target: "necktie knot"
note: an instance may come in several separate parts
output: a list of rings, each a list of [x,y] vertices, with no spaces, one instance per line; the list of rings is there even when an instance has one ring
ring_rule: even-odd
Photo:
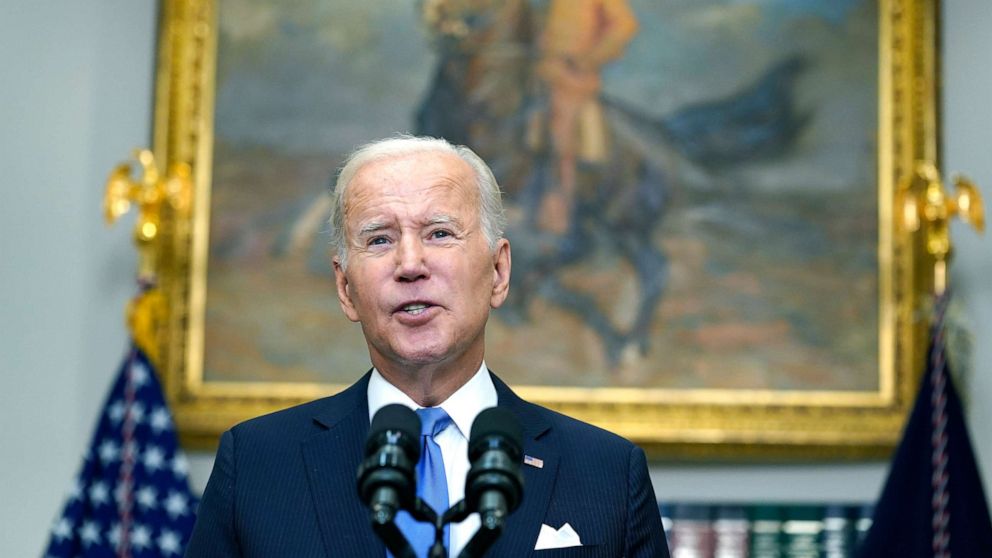
[[[450,417],[441,407],[420,408],[416,412],[421,420],[421,436],[428,436],[432,438],[448,427],[453,421]]]

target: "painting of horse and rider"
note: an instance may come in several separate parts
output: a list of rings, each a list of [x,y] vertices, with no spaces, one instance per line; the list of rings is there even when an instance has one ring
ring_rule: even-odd
[[[347,383],[369,366],[361,332],[336,308],[327,232],[328,192],[343,156],[357,144],[398,132],[438,136],[473,148],[491,165],[504,193],[514,262],[510,298],[489,322],[487,364],[517,386],[624,387],[677,389],[870,390],[878,388],[878,144],[878,6],[869,0],[376,0],[276,3],[259,0],[220,0],[203,376],[208,380]]]

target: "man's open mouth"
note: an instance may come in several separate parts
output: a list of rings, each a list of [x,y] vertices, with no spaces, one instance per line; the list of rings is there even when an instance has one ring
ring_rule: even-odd
[[[413,315],[418,315],[422,313],[427,309],[433,305],[427,303],[419,302],[414,303],[410,303],[402,306],[399,310],[408,314]]]

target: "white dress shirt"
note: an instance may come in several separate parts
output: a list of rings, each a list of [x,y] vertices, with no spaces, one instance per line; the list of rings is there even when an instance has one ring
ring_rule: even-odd
[[[497,392],[484,361],[474,376],[464,385],[438,406],[444,409],[451,418],[453,424],[434,437],[442,452],[448,489],[449,506],[463,499],[465,480],[470,467],[467,451],[471,426],[478,414],[483,410],[497,405]],[[369,420],[380,409],[389,404],[400,403],[414,410],[421,408],[411,398],[387,381],[377,370],[373,369],[368,388]],[[473,513],[461,523],[450,525],[449,556],[457,556],[480,526],[478,513]],[[441,513],[447,510],[435,510]]]

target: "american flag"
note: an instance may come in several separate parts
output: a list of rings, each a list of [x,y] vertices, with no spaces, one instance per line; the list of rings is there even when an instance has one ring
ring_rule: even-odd
[[[992,523],[968,431],[963,407],[956,390],[946,354],[945,320],[950,294],[946,291],[936,302],[926,369],[915,404],[906,425],[875,512],[873,523],[858,551],[861,558],[989,558],[992,554]]]
[[[136,346],[132,346],[123,364],[98,421],[97,428],[63,510],[53,525],[45,558],[92,557],[134,558],[182,556],[194,524],[197,499],[189,489],[186,459],[179,446],[171,414],[166,404],[161,387],[148,359]]]

